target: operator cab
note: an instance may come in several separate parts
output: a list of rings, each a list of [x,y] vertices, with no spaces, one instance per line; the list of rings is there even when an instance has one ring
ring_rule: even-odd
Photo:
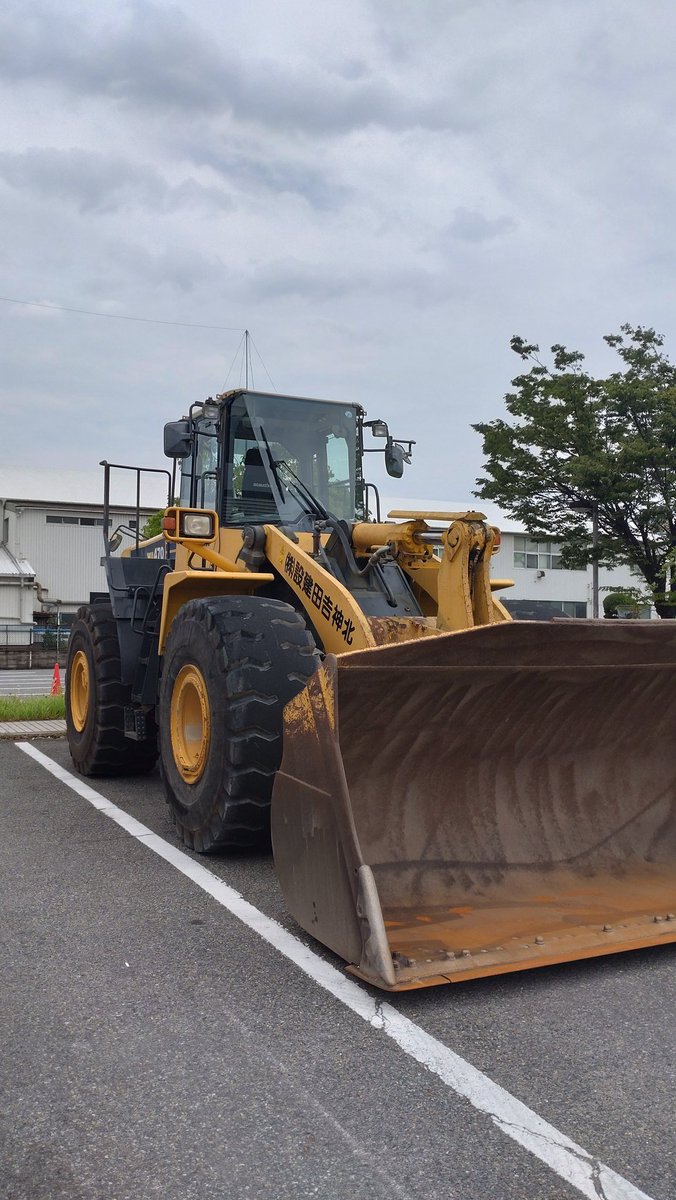
[[[241,390],[192,407],[189,422],[174,423],[168,430],[185,424],[187,456],[182,459],[180,494],[180,506],[215,509],[223,526],[278,524],[309,530],[325,510],[350,523],[361,515],[363,491],[360,446],[362,409],[357,405],[297,398]]]

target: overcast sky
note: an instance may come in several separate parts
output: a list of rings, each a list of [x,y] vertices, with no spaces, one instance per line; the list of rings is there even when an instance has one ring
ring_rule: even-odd
[[[185,412],[189,403],[240,382],[239,330],[248,327],[277,391],[358,401],[400,435],[417,438],[414,461],[401,485],[407,495],[469,498],[482,465],[481,443],[469,423],[498,416],[519,361],[508,348],[513,332],[544,347],[558,341],[586,352],[592,369],[607,370],[614,361],[600,339],[626,321],[656,326],[674,357],[676,10],[673,0],[270,0],[97,0],[5,0],[0,11],[0,117],[1,293],[6,297],[107,313],[226,327],[223,331],[138,323],[0,303],[2,415],[0,461],[22,466],[91,468],[101,458],[161,465],[161,425]],[[254,386],[273,387],[254,353]]]

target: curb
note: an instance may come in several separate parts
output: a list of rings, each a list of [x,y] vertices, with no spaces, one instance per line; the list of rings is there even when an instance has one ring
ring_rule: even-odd
[[[0,721],[0,740],[10,741],[19,740],[32,740],[38,738],[58,738],[66,736],[66,722],[62,719],[43,719],[45,720],[22,721]]]

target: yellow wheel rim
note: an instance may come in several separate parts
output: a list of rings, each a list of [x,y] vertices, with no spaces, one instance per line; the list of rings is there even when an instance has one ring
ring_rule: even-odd
[[[176,766],[183,780],[189,784],[196,784],[204,773],[210,742],[210,718],[207,688],[201,672],[191,663],[181,668],[174,683],[171,701],[171,743]]]
[[[70,668],[69,691],[69,700],[71,717],[76,731],[80,733],[84,730],[87,720],[89,704],[90,686],[90,671],[88,658],[83,650],[78,650],[74,656]]]

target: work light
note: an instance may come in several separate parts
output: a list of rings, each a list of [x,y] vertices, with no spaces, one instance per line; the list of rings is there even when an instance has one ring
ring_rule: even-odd
[[[209,512],[197,512],[188,511],[180,513],[180,523],[179,536],[187,538],[197,538],[201,540],[212,540],[214,533],[214,522],[213,515]]]

